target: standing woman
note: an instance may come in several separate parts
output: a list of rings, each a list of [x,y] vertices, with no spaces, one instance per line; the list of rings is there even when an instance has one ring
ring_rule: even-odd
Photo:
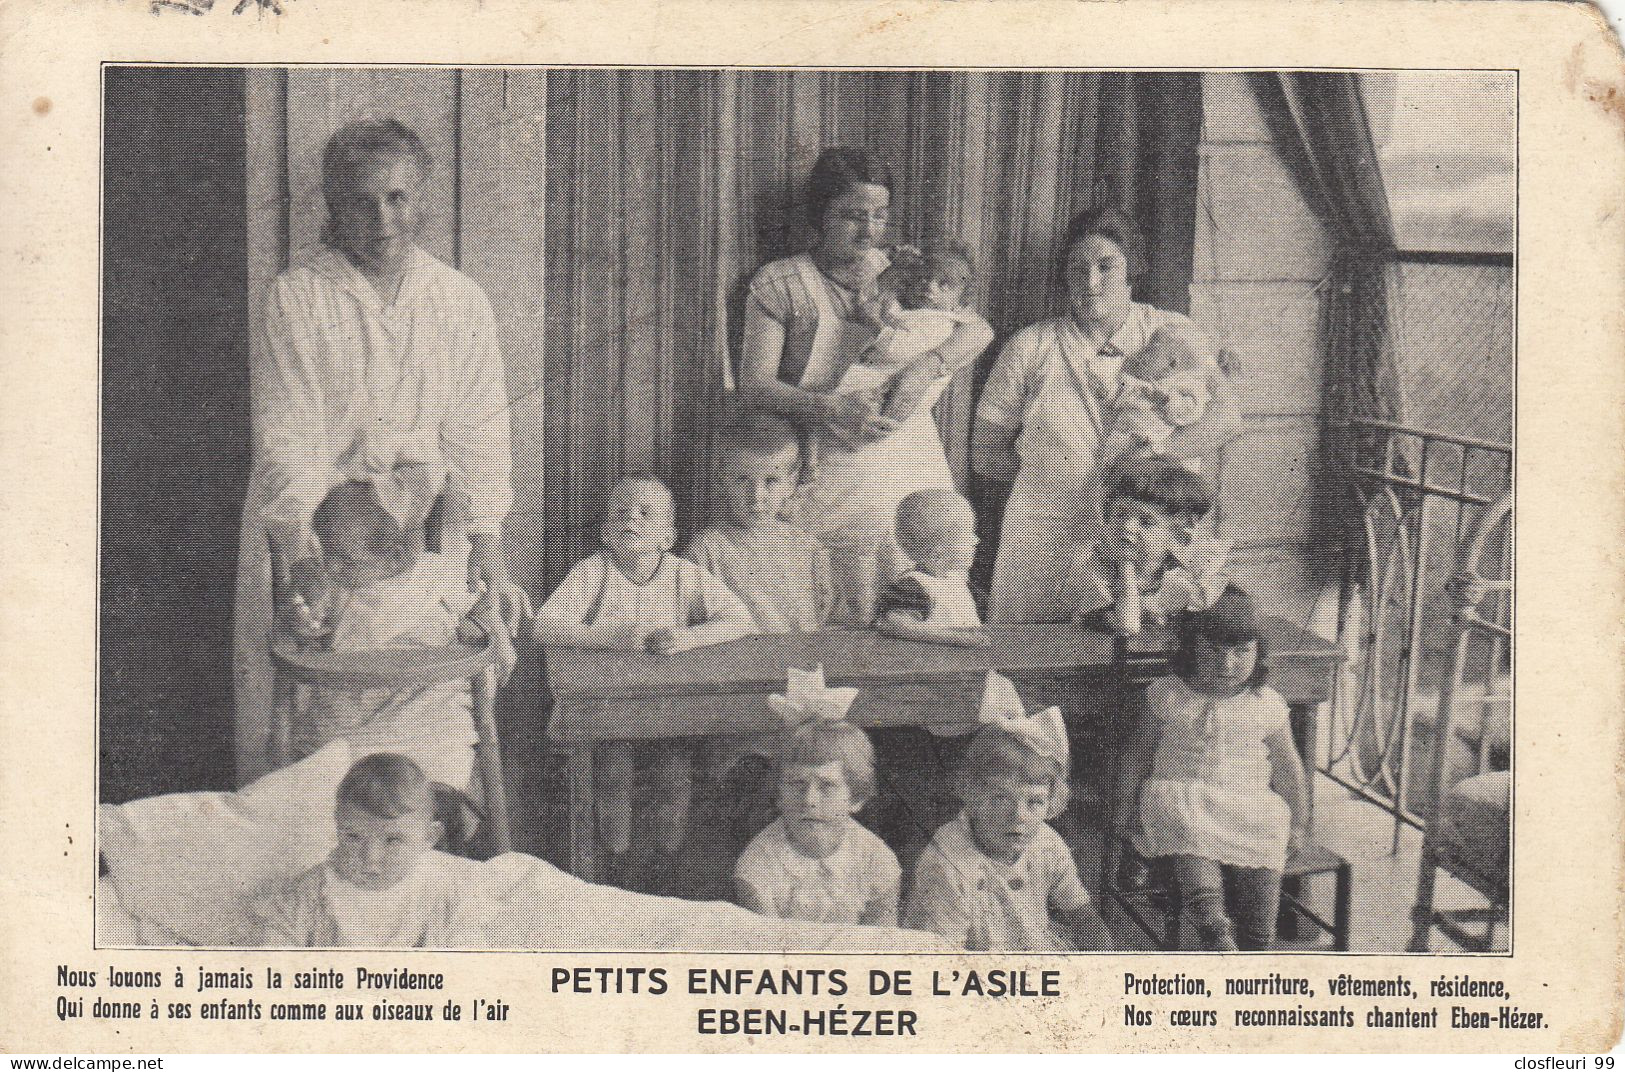
[[[895,511],[899,502],[912,491],[955,486],[931,410],[953,373],[976,359],[992,340],[992,331],[979,317],[960,324],[939,349],[915,360],[935,373],[934,385],[911,414],[894,419],[882,416],[872,396],[833,393],[842,376],[876,335],[876,327],[860,315],[861,304],[875,295],[877,277],[890,263],[883,249],[892,194],[892,177],[887,165],[862,150],[838,147],[822,151],[807,181],[805,206],[816,237],[808,251],[764,265],[750,284],[740,367],[741,401],[795,419],[819,442],[817,467],[802,495],[798,521],[830,549],[834,595],[831,624],[866,625],[872,623],[877,586],[893,580]]]
[[[989,618],[995,622],[1066,621],[1071,615],[1067,581],[1078,548],[1088,548],[1099,533],[1099,454],[1117,394],[1123,361],[1143,349],[1157,327],[1190,321],[1184,316],[1132,300],[1132,285],[1146,266],[1144,242],[1132,219],[1114,207],[1104,206],[1081,213],[1068,227],[1060,253],[1069,307],[1066,315],[1033,324],[1010,339],[999,353],[980,398],[972,439],[972,466],[982,478],[1014,485],[1004,516],[990,596]],[[1177,458],[1211,454],[1241,434],[1242,418],[1233,387],[1225,381],[1203,420],[1175,433],[1164,450]]]
[[[321,252],[276,278],[266,299],[262,338],[251,371],[254,464],[243,518],[235,623],[234,669],[238,779],[243,784],[270,770],[275,673],[268,657],[272,602],[271,539],[290,568],[292,592],[314,585],[322,570],[311,524],[314,510],[331,488],[346,479],[414,464],[445,468],[449,495],[467,515],[469,589],[485,586],[497,599],[510,629],[529,611],[528,596],[508,579],[500,529],[511,504],[509,403],[490,302],[474,282],[417,247],[421,194],[432,163],[419,135],[395,120],[352,122],[335,133],[324,148],[322,188],[328,211]]]

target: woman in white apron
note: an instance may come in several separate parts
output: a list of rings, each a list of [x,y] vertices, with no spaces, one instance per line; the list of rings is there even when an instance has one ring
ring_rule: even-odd
[[[806,196],[808,216],[819,235],[809,251],[764,265],[751,282],[739,374],[742,401],[798,420],[815,439],[817,464],[800,498],[796,521],[830,548],[834,594],[831,624],[870,625],[877,590],[903,569],[893,538],[897,503],[913,491],[954,486],[931,409],[955,371],[976,358],[992,339],[991,329],[978,318],[958,326],[941,348],[916,360],[932,363],[939,376],[912,415],[898,421],[880,416],[877,405],[865,395],[836,393],[835,388],[877,331],[859,316],[860,304],[873,295],[878,276],[890,263],[880,246],[886,231],[892,179],[887,165],[859,150],[832,147],[821,154],[809,178]]]
[[[1004,515],[990,595],[989,619],[994,622],[1066,621],[1072,616],[1065,584],[1077,554],[1089,548],[1100,531],[1099,458],[1125,359],[1144,348],[1155,329],[1187,318],[1131,300],[1131,286],[1145,262],[1143,241],[1133,221],[1116,209],[1105,207],[1083,212],[1070,225],[1061,251],[1070,310],[1066,315],[1034,324],[1011,338],[1001,350],[980,396],[973,435],[973,466],[982,478],[1014,484]],[[1216,396],[1208,419],[1179,432],[1168,453],[1209,454],[1235,438],[1241,431],[1241,413],[1228,384]]]
[[[291,566],[294,586],[310,582],[321,569],[311,526],[313,511],[333,486],[350,477],[411,462],[446,467],[449,490],[466,513],[467,547],[469,585],[489,587],[510,622],[529,611],[528,599],[507,577],[499,533],[512,500],[508,396],[491,307],[476,283],[419,249],[413,241],[419,218],[415,202],[431,163],[418,135],[393,120],[353,123],[334,134],[324,154],[323,189],[329,210],[325,249],[278,277],[267,296],[262,336],[252,364],[254,463],[243,520],[235,614],[234,671],[238,780],[241,785],[267,772],[275,760],[271,753],[275,677],[268,642],[273,613],[270,539]]]

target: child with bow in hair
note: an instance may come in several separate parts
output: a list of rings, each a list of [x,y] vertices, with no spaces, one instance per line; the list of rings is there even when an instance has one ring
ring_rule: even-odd
[[[897,900],[902,875],[893,852],[853,816],[874,796],[874,750],[867,735],[847,720],[847,712],[858,695],[857,689],[826,689],[823,667],[811,671],[790,668],[790,684],[783,695],[769,696],[769,703],[786,724],[778,748],[778,817],[745,848],[732,872],[741,905],[766,916],[823,923],[897,926]]]
[[[882,841],[853,817],[875,793],[875,753],[866,733],[845,719],[858,690],[826,688],[822,666],[811,672],[790,668],[787,692],[770,696],[770,704],[785,722],[779,746],[777,802],[780,815],[749,844],[734,868],[739,904],[766,916],[834,924],[896,925],[901,875],[896,857]]]
[[[960,761],[955,787],[964,807],[958,816],[940,827],[918,862],[903,926],[935,932],[971,950],[1055,950],[1112,948],[1111,938],[1082,885],[1070,849],[1048,821],[1060,815],[1068,803],[1069,747],[1065,724],[1058,707],[1028,715],[1011,681],[990,671],[985,682],[979,717],[981,724]]]

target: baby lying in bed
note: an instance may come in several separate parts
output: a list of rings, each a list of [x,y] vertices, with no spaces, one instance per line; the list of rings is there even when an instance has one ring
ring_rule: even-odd
[[[404,524],[383,506],[377,480],[345,482],[332,490],[315,512],[312,526],[322,547],[324,577],[297,586],[290,623],[294,635],[338,653],[406,647],[440,648],[459,641],[476,642],[488,636],[497,647],[504,677],[516,661],[512,641],[489,599],[468,592],[466,565],[457,556],[427,552],[423,519],[433,498],[425,498]],[[476,742],[466,681],[412,689],[311,689],[294,714],[289,743],[296,757],[308,756],[333,739],[346,738],[360,751],[392,751],[408,755],[435,781],[460,789],[468,785],[472,769],[472,746]]]
[[[270,947],[368,947],[477,948],[485,944],[485,935],[452,866],[452,858],[433,850],[442,833],[428,779],[413,761],[398,754],[374,753],[354,764],[339,785],[334,816],[338,842],[327,859],[299,875],[288,886],[265,897],[256,914],[263,922],[261,944]]]

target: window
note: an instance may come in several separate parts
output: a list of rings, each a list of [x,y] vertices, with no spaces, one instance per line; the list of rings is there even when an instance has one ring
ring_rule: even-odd
[[[1431,71],[1369,72],[1363,81],[1371,123],[1400,250],[1408,252],[1443,254],[1511,255],[1514,241],[1516,178],[1516,77],[1513,71]]]

